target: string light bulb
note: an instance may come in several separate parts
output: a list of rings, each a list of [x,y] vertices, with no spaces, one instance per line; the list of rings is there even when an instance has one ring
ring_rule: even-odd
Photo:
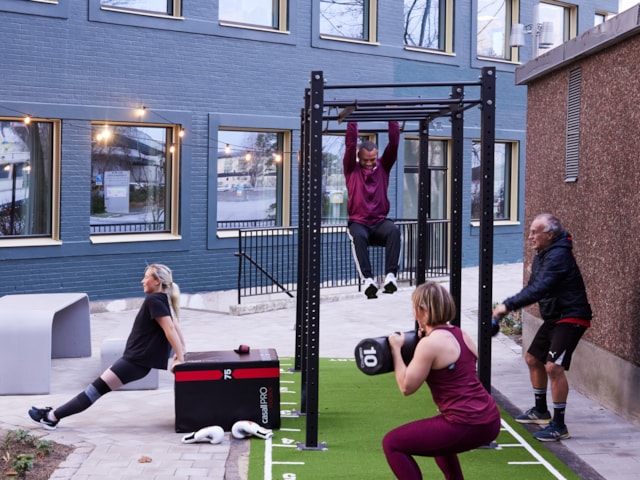
[[[276,154],[275,152],[274,157],[275,162],[279,163],[282,159],[282,158],[281,154],[277,153]]]
[[[31,118],[28,114],[23,120],[23,121],[25,125],[29,125],[31,122]]]
[[[183,138],[185,135],[185,133],[184,129],[180,128],[179,132],[178,133],[179,138]]]
[[[248,162],[252,160],[251,159],[252,157],[250,152],[247,152],[245,156],[245,160]]]
[[[96,136],[96,140],[99,141],[106,141],[111,137],[111,133],[107,125],[104,125],[101,132],[98,132]]]
[[[143,117],[145,115],[146,109],[147,107],[144,105],[137,109],[137,113],[139,117]]]
[[[227,143],[225,147],[225,154],[227,154],[227,156],[230,152],[230,145]]]
[[[175,153],[175,144],[171,144],[171,145],[169,149],[170,153],[173,154]]]

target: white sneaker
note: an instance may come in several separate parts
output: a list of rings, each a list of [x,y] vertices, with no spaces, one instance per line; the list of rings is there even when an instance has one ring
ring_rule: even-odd
[[[378,288],[375,282],[372,278],[366,278],[364,282],[364,288],[365,286],[364,292],[368,299],[373,299],[377,298],[377,294]]]
[[[393,294],[394,292],[398,290],[396,276],[392,273],[388,273],[385,278],[384,282],[383,293],[389,294]]]

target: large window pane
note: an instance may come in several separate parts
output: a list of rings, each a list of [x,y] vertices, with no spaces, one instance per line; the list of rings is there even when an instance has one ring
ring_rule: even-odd
[[[443,140],[429,140],[429,168],[431,172],[431,200],[430,205],[431,219],[445,219],[447,214],[447,190],[446,186],[447,170],[447,142]],[[404,166],[403,219],[417,219],[418,207],[419,163],[419,139],[406,138],[405,142],[404,157]]]
[[[496,142],[494,156],[494,193],[493,212],[494,220],[509,220],[512,212],[512,194],[511,190],[514,158],[512,158],[512,144]],[[480,194],[481,174],[481,161],[480,154],[481,144],[475,141],[472,146],[472,176],[471,195],[472,199],[471,214],[471,220],[479,220],[481,216],[481,211],[482,207]]]
[[[510,59],[510,49],[508,48],[507,41],[509,37],[508,32],[512,23],[510,5],[509,0],[478,0],[477,25],[477,52],[478,56],[504,59]]]
[[[173,127],[95,124],[92,129],[91,179],[92,181],[90,226],[92,234],[107,234],[165,232],[171,232],[171,203],[173,163],[175,155],[173,144]]]
[[[280,27],[286,28],[284,20],[280,18],[280,7],[286,5],[286,0],[220,0],[219,5],[219,20],[276,29]],[[284,1],[284,5],[280,4]]]
[[[53,176],[54,127],[53,122],[33,121],[27,124],[20,120],[0,120],[0,237],[50,236],[52,232],[52,206]]]
[[[550,22],[552,25],[552,30],[548,38],[544,39],[550,42],[539,49],[538,54],[543,54],[549,49],[553,48],[560,45],[569,39],[570,33],[570,9],[563,5],[544,3],[541,2],[538,7],[539,17],[538,22]]]
[[[368,26],[369,24],[369,0],[320,0],[320,34],[326,35],[364,40],[369,40],[370,34]]]
[[[282,225],[282,169],[284,138],[285,132],[261,131],[219,130],[218,141],[222,148],[218,151],[217,168],[217,213],[218,229],[234,229],[248,227]]]
[[[445,50],[445,28],[446,0],[404,0],[404,45],[441,50]]]
[[[145,12],[152,12],[173,15],[174,11],[173,4],[173,0],[100,0],[102,6],[105,6]]]

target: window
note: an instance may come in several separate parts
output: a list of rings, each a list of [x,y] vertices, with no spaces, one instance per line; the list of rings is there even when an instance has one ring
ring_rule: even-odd
[[[219,5],[219,18],[222,23],[228,22],[233,24],[253,26],[263,28],[282,31],[286,31],[288,27],[287,16],[287,0],[220,0]]]
[[[108,7],[116,9],[128,10],[134,13],[149,13],[162,14],[172,16],[180,16],[180,0],[100,0],[101,7]]]
[[[453,18],[453,0],[439,0],[433,1],[427,0],[404,0],[404,44],[408,47],[453,52],[453,36],[452,32]]]
[[[509,41],[512,25],[518,23],[518,5],[517,0],[478,0],[477,7],[477,55],[483,57],[487,57],[496,59],[513,60],[516,54],[514,48],[509,46]]]
[[[91,203],[90,230],[93,235],[108,234],[115,235],[126,234],[161,233],[178,234],[178,210],[177,206],[179,174],[179,148],[175,145],[179,132],[177,126],[164,126],[96,123],[92,127],[91,172]]]
[[[376,42],[376,14],[377,0],[320,0],[320,35],[371,42]]]
[[[596,11],[594,18],[594,26],[600,25],[604,22],[609,18],[610,14],[605,12],[600,12]]]
[[[518,146],[517,142],[496,142],[494,153],[494,201],[493,210],[494,220],[516,221],[517,211],[516,207],[517,201],[517,184]],[[478,221],[481,216],[481,200],[480,196],[481,174],[481,142],[472,142],[472,173],[471,196],[472,200],[471,211],[471,221]]]
[[[218,133],[219,150],[217,154],[217,224],[219,229],[231,229],[288,225],[290,221],[289,208],[289,194],[284,190],[285,178],[290,174],[288,165],[290,156],[284,149],[291,143],[290,132],[261,130],[229,130],[221,129]]]
[[[21,119],[0,119],[0,239],[27,237],[46,237],[58,239],[58,224],[54,219],[58,214],[59,174],[58,156],[60,128],[57,122],[34,120],[27,123]]]
[[[538,54],[542,54],[549,49],[556,47],[576,36],[577,26],[577,7],[575,6],[553,2],[541,2],[538,6],[538,23],[549,22],[553,25],[550,34],[549,44],[538,49]]]
[[[431,200],[430,211],[431,219],[447,219],[448,197],[447,184],[447,170],[448,166],[447,153],[448,144],[447,140],[429,140],[429,150],[428,154],[431,177]],[[419,138],[405,138],[404,161],[404,168],[403,219],[417,219],[418,207],[419,161]]]

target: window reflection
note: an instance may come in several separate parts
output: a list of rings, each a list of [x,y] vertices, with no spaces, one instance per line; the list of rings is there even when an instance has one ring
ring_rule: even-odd
[[[107,234],[161,232],[170,232],[172,175],[174,153],[171,152],[173,129],[165,127],[95,124],[92,129],[91,180],[92,178],[90,227],[92,234]]]
[[[511,58],[511,50],[507,44],[512,23],[518,23],[512,21],[512,11],[511,0],[478,0],[478,13],[477,52],[478,56],[484,57],[499,58],[507,60]]]
[[[326,35],[356,39],[365,40],[369,40],[368,21],[368,14],[369,0],[320,0],[320,33]]]
[[[161,13],[172,15],[173,13],[173,0],[100,0],[101,5],[110,7],[141,11]]]
[[[50,122],[32,121],[28,125],[19,120],[2,120],[0,124],[0,237],[39,236],[51,235],[52,207],[53,167],[54,124]]]
[[[282,225],[282,172],[284,137],[284,132],[257,131],[220,130],[218,134],[219,149],[217,157],[217,213],[218,229],[230,229]]]
[[[428,0],[404,0],[404,45],[411,46],[443,50],[444,48],[444,28],[445,0],[434,1]]]
[[[278,28],[281,23],[279,16],[279,0],[220,0],[219,5],[219,20],[257,26],[272,28]]]
[[[512,144],[495,142],[494,155],[494,193],[493,212],[494,220],[506,220],[510,219],[511,213],[511,208],[510,201],[511,197],[512,153]],[[482,204],[480,195],[481,181],[481,144],[478,142],[473,142],[472,149],[472,172],[471,195],[472,202],[471,209],[471,220],[479,220],[482,212]]]

